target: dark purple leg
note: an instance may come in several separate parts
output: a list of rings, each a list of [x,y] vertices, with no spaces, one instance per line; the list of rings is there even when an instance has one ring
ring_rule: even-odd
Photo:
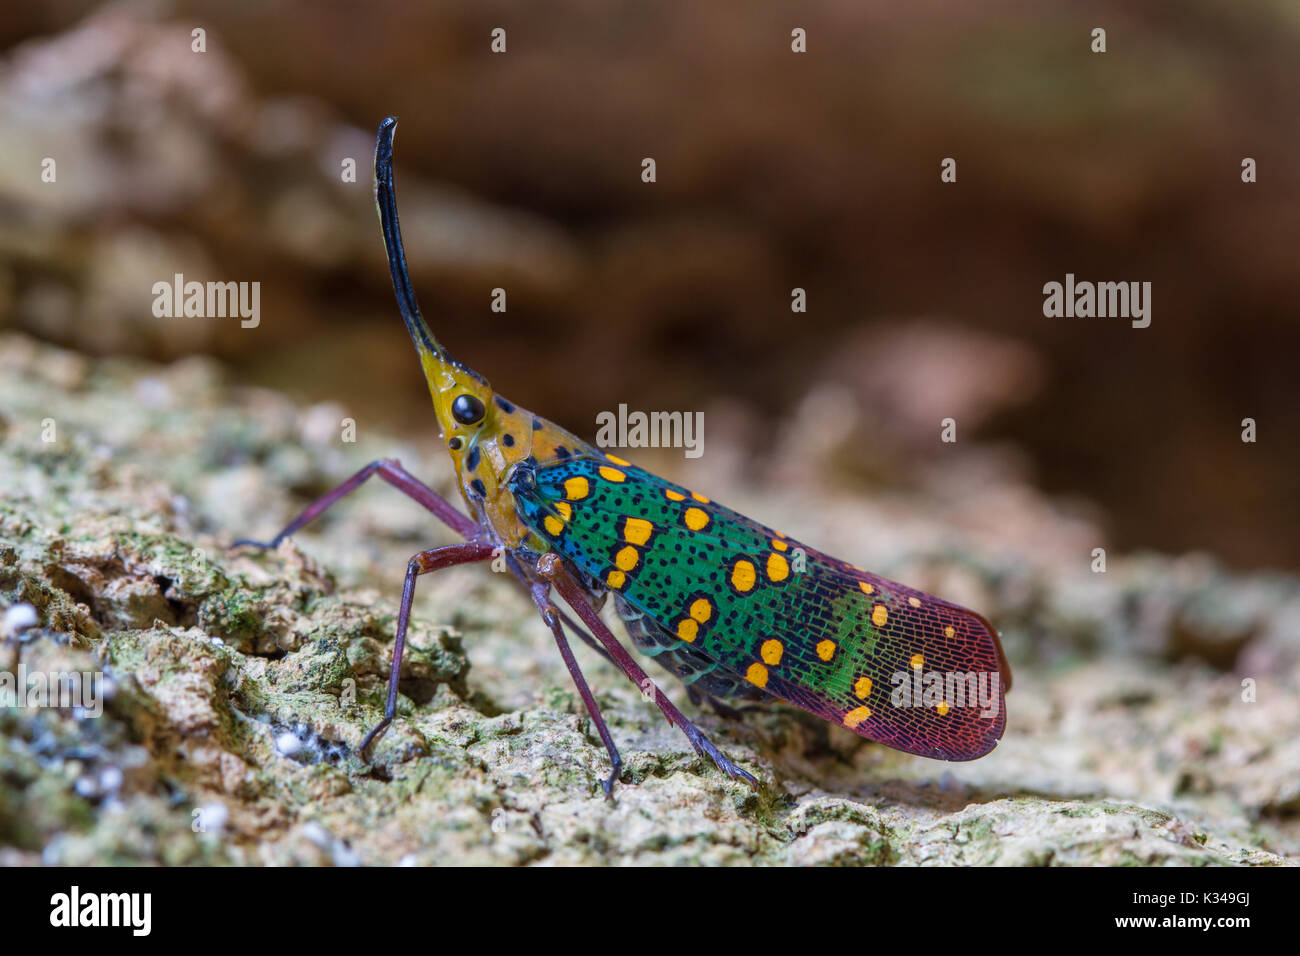
[[[422,505],[465,539],[473,539],[479,536],[481,530],[477,523],[465,515],[437,493],[408,472],[395,459],[381,459],[370,463],[344,482],[312,503],[271,540],[265,542],[248,539],[238,539],[230,547],[251,546],[265,549],[277,547],[283,540],[320,515],[341,498],[358,487],[375,474]]]
[[[572,633],[578,637],[597,654],[610,663],[614,663],[613,659],[600,643],[593,638],[589,633],[570,618],[563,610],[556,608],[562,622]]]
[[[547,554],[538,562],[538,571],[551,582],[595,637],[603,644],[615,663],[645,694],[650,696],[670,723],[682,730],[696,752],[711,759],[719,769],[734,779],[744,780],[757,790],[758,780],[738,766],[716,748],[708,738],[676,708],[612,634],[589,604],[584,591],[564,568],[555,554]]]
[[[530,587],[530,592],[543,620],[552,631],[564,661],[602,741],[606,747],[611,760],[612,770],[608,778],[603,781],[603,789],[607,799],[612,800],[612,789],[621,772],[622,759],[597,703],[564,635],[560,612],[549,599],[549,586],[545,584],[535,584]]]
[[[399,611],[384,719],[366,735],[359,750],[362,759],[368,761],[368,749],[389,725],[395,716],[401,662],[416,580],[419,575],[452,566],[490,559],[496,547],[487,541],[473,541],[417,553],[409,562]]]
[[[712,695],[698,691],[689,685],[687,691],[689,699],[697,707],[703,707],[706,703],[718,717],[730,720],[741,720],[743,716],[741,710],[731,707]]]

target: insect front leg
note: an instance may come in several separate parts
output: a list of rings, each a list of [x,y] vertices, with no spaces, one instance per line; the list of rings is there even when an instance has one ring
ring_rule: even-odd
[[[702,731],[686,718],[654,683],[609,630],[588,602],[584,591],[564,568],[556,554],[546,554],[538,562],[538,571],[551,582],[595,637],[603,644],[615,663],[643,692],[651,695],[655,703],[670,723],[683,731],[697,753],[712,760],[717,767],[733,779],[742,780],[757,790],[758,780],[734,763],[713,744]]]
[[[606,747],[611,761],[612,770],[608,778],[601,782],[607,799],[612,800],[613,784],[619,777],[622,767],[622,759],[597,703],[565,637],[561,620],[562,614],[549,599],[549,585],[539,583],[531,586],[530,592],[543,620],[551,630],[564,661],[602,741]]]
[[[423,506],[463,538],[470,539],[478,537],[481,532],[480,526],[431,488],[412,475],[396,459],[381,459],[372,462],[345,481],[319,498],[305,509],[269,541],[238,539],[230,547],[251,546],[263,549],[275,548],[286,538],[323,513],[340,499],[357,488],[373,475],[377,474],[384,480]]]
[[[491,559],[494,552],[494,544],[484,541],[473,541],[416,553],[409,562],[399,611],[384,719],[366,735],[359,750],[361,758],[368,763],[370,747],[391,723],[395,715],[401,664],[416,580],[419,575],[452,566]]]

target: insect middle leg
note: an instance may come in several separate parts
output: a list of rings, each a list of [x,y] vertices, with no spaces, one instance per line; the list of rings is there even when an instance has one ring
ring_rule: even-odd
[[[612,789],[622,770],[622,759],[593,694],[572,652],[561,622],[562,614],[549,599],[549,584],[535,584],[530,587],[530,592],[543,620],[551,630],[564,661],[611,760],[612,769],[609,777],[601,782],[606,798],[612,800]]]
[[[286,538],[323,513],[340,499],[357,488],[375,474],[423,506],[463,538],[470,539],[478,537],[481,530],[478,524],[461,512],[452,504],[409,472],[396,459],[381,459],[372,462],[345,481],[316,500],[291,521],[273,538],[268,541],[240,539],[232,543],[231,547],[251,546],[263,549],[275,548]]]
[[[484,541],[471,541],[417,553],[409,562],[399,611],[384,719],[366,735],[359,749],[360,756],[367,762],[370,747],[391,723],[395,715],[401,664],[416,580],[419,575],[452,566],[491,559],[494,552],[494,544]]]
[[[670,724],[681,729],[698,754],[709,757],[717,767],[733,779],[743,780],[757,790],[759,781],[719,750],[700,729],[687,719],[655,684],[608,629],[586,599],[584,591],[564,568],[555,554],[547,554],[539,562],[538,571],[550,581],[595,637],[603,644],[615,663],[634,684],[650,695]]]

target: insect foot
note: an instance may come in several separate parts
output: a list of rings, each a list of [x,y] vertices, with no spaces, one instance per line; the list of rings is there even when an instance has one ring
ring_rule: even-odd
[[[756,791],[760,789],[759,780],[735,763],[714,745],[704,733],[692,723],[687,722],[683,730],[696,752],[711,759],[718,769],[733,779],[746,782]]]

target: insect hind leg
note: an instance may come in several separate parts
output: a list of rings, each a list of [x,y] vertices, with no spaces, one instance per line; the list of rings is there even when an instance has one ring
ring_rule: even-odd
[[[712,694],[701,692],[687,684],[688,697],[695,706],[701,707],[707,704],[716,715],[724,719],[738,721],[744,719],[742,710],[732,707]]]
[[[718,749],[699,728],[689,721],[645,672],[612,634],[586,599],[586,593],[563,566],[555,554],[546,554],[538,563],[537,570],[551,582],[594,636],[602,643],[616,664],[659,708],[669,723],[681,729],[697,753],[708,758],[724,773],[733,779],[744,781],[756,790],[760,787],[757,779],[735,763]]]

